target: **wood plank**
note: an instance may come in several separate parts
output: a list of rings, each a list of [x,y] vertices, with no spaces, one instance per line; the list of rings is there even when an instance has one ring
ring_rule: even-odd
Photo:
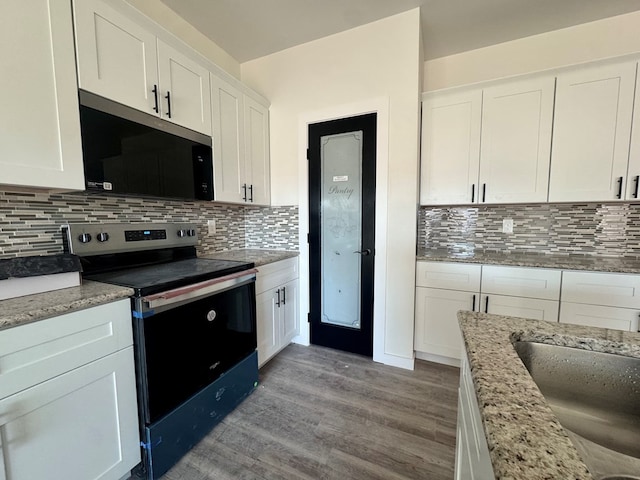
[[[453,478],[459,369],[417,360],[415,371],[408,371],[374,363],[368,358],[325,348],[290,345],[260,371],[260,386],[246,400],[161,479],[166,480],[244,479],[249,480],[282,479],[387,479],[404,480],[413,479],[448,480]]]

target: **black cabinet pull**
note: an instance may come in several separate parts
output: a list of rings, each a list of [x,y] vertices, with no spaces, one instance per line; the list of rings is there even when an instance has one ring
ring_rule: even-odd
[[[158,94],[158,90],[157,85],[154,85],[152,91],[154,95],[154,105],[153,110],[157,113],[159,113]]]
[[[475,311],[476,297],[475,293],[472,297],[472,311]]]
[[[472,184],[472,196],[471,203],[474,203],[475,199],[475,184]]]
[[[617,192],[616,198],[621,199],[622,197],[622,192],[623,178],[621,175],[618,180],[618,194]]]
[[[489,296],[487,295],[485,299],[485,313],[489,313],[488,312]]]
[[[246,183],[242,185],[243,193],[243,198],[242,196],[243,201],[247,201],[247,187]]]
[[[483,204],[485,202],[486,192],[486,183],[483,183],[482,192],[482,200]]]
[[[167,91],[167,95],[165,97],[167,100],[168,109],[167,114],[168,118],[171,118],[171,106],[170,93],[171,92]]]
[[[633,196],[633,198],[638,198],[638,193],[640,181],[640,175],[636,175],[634,178],[635,186]]]
[[[249,186],[249,190],[250,196],[248,201],[251,202],[253,202],[253,186],[252,184]]]
[[[276,306],[280,307],[281,303],[280,294],[280,289],[277,289],[276,294],[277,292],[277,297]]]
[[[282,305],[286,305],[286,287],[282,287]]]

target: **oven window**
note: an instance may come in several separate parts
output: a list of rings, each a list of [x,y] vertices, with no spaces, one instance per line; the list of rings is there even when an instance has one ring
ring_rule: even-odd
[[[256,349],[255,283],[254,282],[144,318],[143,324],[146,358],[146,391],[147,417],[151,424],[171,411],[204,387],[216,380],[219,376]]]

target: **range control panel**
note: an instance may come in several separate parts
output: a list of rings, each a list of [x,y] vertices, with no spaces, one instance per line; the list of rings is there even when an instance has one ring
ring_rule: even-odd
[[[65,251],[76,255],[83,256],[177,247],[182,246],[195,246],[198,242],[197,228],[194,224],[148,223],[139,223],[115,224],[71,224],[63,226],[63,236]]]

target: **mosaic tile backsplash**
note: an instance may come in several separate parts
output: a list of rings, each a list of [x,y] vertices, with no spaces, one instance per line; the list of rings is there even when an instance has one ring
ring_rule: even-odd
[[[489,205],[473,207],[421,207],[418,212],[418,249],[445,249],[452,253],[472,253],[476,251],[495,251],[521,253],[525,251],[553,254],[577,254],[610,257],[640,257],[640,204],[616,203],[586,203],[582,204]],[[502,233],[502,222],[504,218],[512,218],[514,223],[513,234]]]
[[[23,191],[19,192],[0,190],[0,259],[21,256],[57,254],[63,252],[61,226],[67,223],[172,222],[192,222],[198,226],[199,243],[198,253],[203,254],[240,248],[257,248],[287,250],[298,250],[298,206],[265,208],[239,205],[223,205],[206,202],[190,202],[88,195],[83,193],[58,194],[36,191]],[[216,223],[216,233],[209,236],[207,221],[213,219]]]

